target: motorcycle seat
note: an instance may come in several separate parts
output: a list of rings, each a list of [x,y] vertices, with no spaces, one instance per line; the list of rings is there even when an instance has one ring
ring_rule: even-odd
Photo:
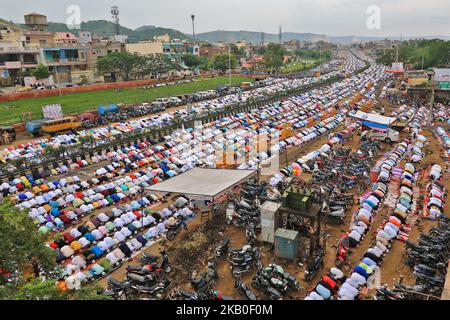
[[[139,266],[135,266],[129,265],[126,269],[130,271],[136,271],[138,272],[143,270],[143,267]]]
[[[172,225],[168,225],[167,228],[168,229],[172,230],[177,229],[182,226],[182,222],[180,221],[176,222],[176,223]]]
[[[158,256],[153,255],[149,254],[145,254],[145,252],[142,258],[151,263],[156,262],[158,260]]]
[[[114,278],[110,277],[108,281],[110,285],[117,289],[127,290],[128,289],[132,286],[131,285],[129,282],[122,282]]]
[[[148,275],[144,276],[139,275],[134,273],[128,273],[127,275],[130,279],[143,283],[147,282],[152,280],[152,277]]]

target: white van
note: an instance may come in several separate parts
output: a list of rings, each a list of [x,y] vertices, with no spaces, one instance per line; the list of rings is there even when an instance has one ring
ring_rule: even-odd
[[[366,137],[373,140],[378,141],[383,141],[388,143],[392,142],[396,142],[400,140],[400,136],[399,132],[390,128],[386,131],[382,131],[374,130],[372,129],[367,131]]]

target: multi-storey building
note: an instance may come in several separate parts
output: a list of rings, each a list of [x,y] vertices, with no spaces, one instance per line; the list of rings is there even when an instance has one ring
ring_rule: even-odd
[[[27,37],[21,28],[10,22],[0,19],[0,85],[5,86],[10,86],[15,84],[19,84],[19,79],[20,71],[26,71],[35,68],[41,61],[39,45],[27,41]]]

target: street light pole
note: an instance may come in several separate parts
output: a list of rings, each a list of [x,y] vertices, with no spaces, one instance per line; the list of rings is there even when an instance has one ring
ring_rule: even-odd
[[[59,66],[55,65],[55,71],[57,72],[55,72],[58,84],[59,91],[59,95],[62,96],[61,87],[59,75],[58,71],[58,67]]]
[[[229,42],[228,46],[228,50],[229,62],[229,84],[231,90],[231,45]]]
[[[322,49],[322,45],[319,45],[319,73],[321,77],[321,61]]]
[[[191,14],[192,24],[193,32],[194,46],[196,41],[195,30],[195,15],[193,14]]]

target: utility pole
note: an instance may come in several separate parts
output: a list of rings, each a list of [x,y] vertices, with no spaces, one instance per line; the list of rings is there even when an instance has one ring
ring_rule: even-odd
[[[283,26],[279,25],[279,43],[282,44],[282,27]]]

